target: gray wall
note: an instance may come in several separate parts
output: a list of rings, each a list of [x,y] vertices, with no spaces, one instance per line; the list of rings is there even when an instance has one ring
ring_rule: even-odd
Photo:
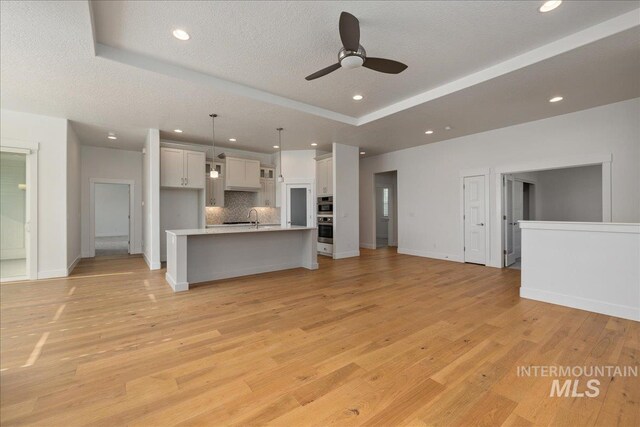
[[[96,183],[94,196],[95,198],[95,237],[129,236],[129,186],[125,184],[108,184]]]
[[[602,221],[602,169],[601,165],[590,166],[543,171],[535,173],[537,179],[535,191],[535,220],[548,221],[559,221],[598,222]]]

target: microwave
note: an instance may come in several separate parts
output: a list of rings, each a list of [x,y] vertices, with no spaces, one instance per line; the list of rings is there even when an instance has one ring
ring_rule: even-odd
[[[317,197],[317,215],[333,215],[333,196],[328,196],[326,197]]]

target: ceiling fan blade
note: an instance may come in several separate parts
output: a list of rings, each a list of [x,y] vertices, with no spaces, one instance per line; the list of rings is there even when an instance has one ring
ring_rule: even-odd
[[[328,74],[336,70],[341,67],[340,63],[337,63],[322,69],[306,77],[306,80],[310,81],[318,78]]]
[[[360,33],[360,28],[358,19],[349,13],[343,11],[340,16],[339,25],[339,30],[342,43],[345,49],[353,51],[357,51],[359,47]]]
[[[400,62],[382,58],[373,58],[367,57],[363,65],[365,67],[377,71],[385,73],[393,74],[397,74],[405,70],[408,66]]]

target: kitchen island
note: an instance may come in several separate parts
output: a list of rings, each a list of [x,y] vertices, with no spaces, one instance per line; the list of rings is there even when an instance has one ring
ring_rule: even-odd
[[[317,230],[313,227],[292,226],[288,227],[274,226],[230,226],[201,229],[166,230],[167,244],[167,265],[166,280],[175,292],[188,290],[190,284],[267,272],[303,267],[311,270],[318,269],[316,246],[317,238]]]

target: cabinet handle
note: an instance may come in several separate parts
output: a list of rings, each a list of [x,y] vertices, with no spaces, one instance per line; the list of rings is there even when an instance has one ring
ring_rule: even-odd
[[[184,185],[184,178],[181,178],[181,185]]]
[[[189,184],[188,183],[188,178],[185,178],[185,185]]]

